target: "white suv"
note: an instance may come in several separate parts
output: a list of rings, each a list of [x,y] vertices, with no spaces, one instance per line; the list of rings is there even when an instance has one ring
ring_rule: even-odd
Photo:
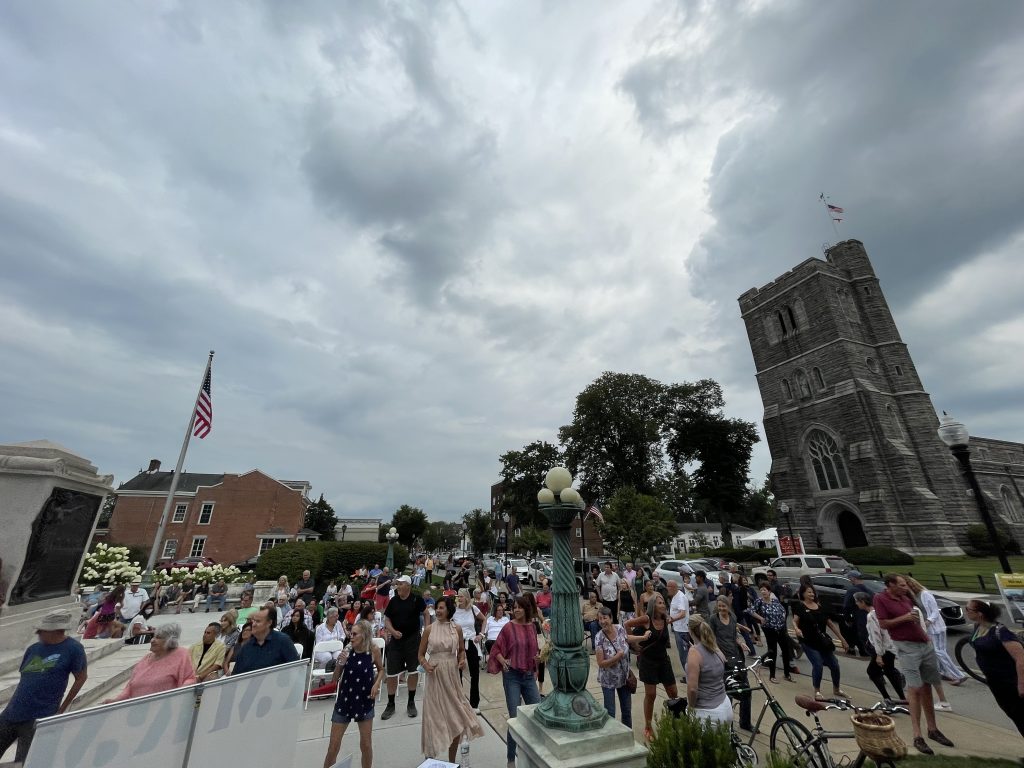
[[[795,581],[805,574],[844,574],[855,568],[840,556],[815,554],[805,554],[803,555],[793,555],[776,558],[765,567],[754,568],[750,574],[755,581],[765,578],[768,570],[774,570],[780,582]]]

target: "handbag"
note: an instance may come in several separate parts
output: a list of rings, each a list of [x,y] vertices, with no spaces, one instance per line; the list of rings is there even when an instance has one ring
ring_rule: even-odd
[[[626,688],[631,694],[636,692],[638,683],[637,679],[631,668],[629,668],[625,683]]]

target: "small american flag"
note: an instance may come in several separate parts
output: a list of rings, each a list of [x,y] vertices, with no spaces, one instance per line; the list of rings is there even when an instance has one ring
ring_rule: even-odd
[[[585,520],[592,516],[596,517],[599,522],[604,522],[603,516],[600,510],[596,504],[592,504],[587,507],[586,512],[584,519]]]
[[[196,404],[193,436],[204,439],[211,431],[213,419],[211,385],[212,371],[209,366]]]
[[[830,204],[827,204],[829,211],[836,214],[844,214],[844,208]]]

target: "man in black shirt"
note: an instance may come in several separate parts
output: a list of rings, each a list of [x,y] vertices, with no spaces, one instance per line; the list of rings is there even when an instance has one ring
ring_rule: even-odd
[[[385,627],[389,639],[385,653],[388,695],[388,703],[381,717],[382,721],[391,718],[395,712],[395,700],[399,676],[403,671],[407,672],[408,702],[407,713],[409,717],[416,717],[415,695],[418,679],[418,653],[420,641],[420,619],[422,615],[424,626],[430,623],[429,613],[421,594],[412,594],[410,577],[402,575],[395,582],[396,595],[389,602],[384,612]]]

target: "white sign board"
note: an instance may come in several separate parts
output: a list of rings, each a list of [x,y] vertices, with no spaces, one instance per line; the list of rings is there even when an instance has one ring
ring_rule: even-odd
[[[192,686],[40,720],[24,768],[90,768],[105,766],[143,765],[147,768],[183,768],[194,709],[195,694]]]
[[[227,754],[237,764],[287,766],[293,762],[308,661],[299,661],[207,683],[40,720],[24,768],[110,768],[114,766],[144,766],[148,768],[208,768]]]

